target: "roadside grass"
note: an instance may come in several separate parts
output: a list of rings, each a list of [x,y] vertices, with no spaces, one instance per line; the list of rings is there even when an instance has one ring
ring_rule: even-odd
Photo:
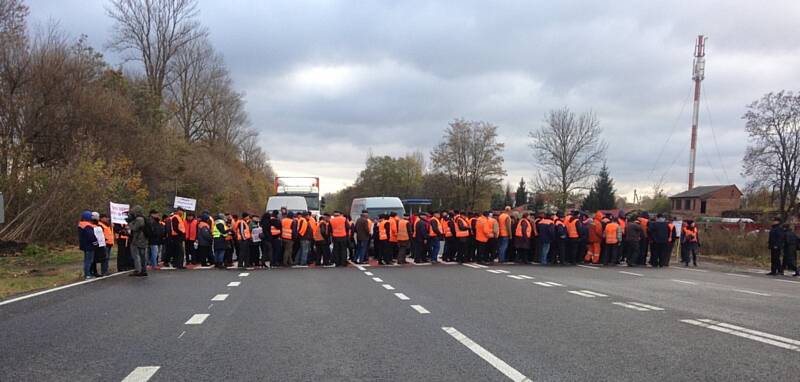
[[[29,245],[19,256],[0,257],[0,298],[3,298],[41,289],[54,287],[81,280],[82,276],[83,253],[77,247],[55,248],[49,248],[33,245]],[[109,265],[113,268],[115,262],[111,261]]]

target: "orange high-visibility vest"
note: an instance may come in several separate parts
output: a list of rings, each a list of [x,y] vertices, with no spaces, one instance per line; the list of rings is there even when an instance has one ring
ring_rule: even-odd
[[[565,224],[568,238],[578,238],[579,236],[577,230],[577,221],[578,220],[573,217],[567,217],[569,218],[565,219]]]
[[[398,239],[398,227],[397,222],[398,218],[396,217],[394,218],[390,218],[388,219],[389,225],[389,242],[397,243]]]
[[[196,218],[191,221],[185,221],[186,231],[186,240],[192,241],[196,240],[197,234],[197,230],[198,218],[197,220]]]
[[[313,237],[315,241],[318,234],[319,236],[319,223],[315,220],[313,216],[309,216],[307,220],[308,225],[310,228],[312,232],[312,239]]]
[[[524,219],[521,219],[517,226],[515,234],[516,238],[517,237],[523,238],[524,237],[531,238],[532,229],[532,225],[528,219],[522,218]],[[525,223],[526,227],[524,231],[523,230],[523,223]],[[523,236],[523,232],[525,232],[525,235]]]
[[[241,219],[236,222],[235,227],[235,234],[238,241],[247,240],[251,240],[251,233],[249,225],[244,219]],[[240,229],[244,226],[244,230]],[[241,234],[243,230],[244,235]]]
[[[448,238],[453,237],[453,233],[449,225],[449,221],[444,219],[440,219],[441,226],[440,227],[443,233],[445,238]]]
[[[440,220],[435,217],[431,216],[429,222],[428,226],[429,230],[429,237],[434,238],[438,236],[436,232],[434,231],[433,227],[435,222],[441,233],[441,224]]]
[[[306,233],[308,229],[309,224],[307,220],[306,219],[301,217],[302,218],[298,218],[297,223],[298,236],[303,237]]]
[[[275,237],[281,234],[281,229],[277,227],[275,227],[270,221],[270,232],[273,237]]]
[[[607,223],[605,229],[605,240],[606,244],[618,244],[618,236],[619,225],[612,221]]]
[[[510,217],[507,213],[504,212],[499,215],[498,219],[499,229],[499,237],[509,237],[509,234],[507,226],[507,222]]]
[[[682,228],[682,234],[685,239],[686,237],[686,241],[691,243],[698,242],[698,238],[697,237],[698,231],[696,226],[691,228],[685,227]]]
[[[397,240],[400,241],[409,241],[410,239],[408,232],[408,227],[409,221],[403,218],[401,218],[397,223]]]
[[[648,232],[648,222],[649,222],[647,218],[640,217],[638,219],[643,231],[645,239],[649,237]]]
[[[455,234],[457,238],[465,238],[470,236],[469,227],[470,227],[469,223],[463,216],[459,215],[458,214],[455,218]],[[467,227],[467,229],[466,230],[462,230],[459,226],[459,222]]]
[[[292,226],[293,220],[287,217],[286,217],[281,220],[281,238],[284,239],[288,240],[292,240],[293,238]]]
[[[170,225],[171,229],[170,236],[178,236],[178,235],[186,232],[186,229],[184,220],[181,216],[177,214],[173,214],[170,218],[171,219],[177,219],[178,223],[177,226],[178,230],[176,232],[175,229],[176,225],[174,222]]]
[[[486,243],[491,237],[493,233],[492,227],[489,219],[484,216],[482,216],[476,219],[475,234],[475,240],[482,243]]]
[[[386,224],[385,224],[388,220],[381,219],[378,223],[378,226],[379,240],[384,241],[388,239],[388,234],[386,228]]]
[[[102,222],[99,222],[99,224],[102,228],[103,232],[103,234],[106,244],[107,247],[113,246],[114,240],[114,235],[112,230],[111,227]]]
[[[318,242],[320,241],[324,241],[324,237],[322,235],[322,230],[325,230],[327,224],[324,219],[323,221],[322,219],[319,223],[315,223],[317,222],[313,220],[311,222],[311,226],[313,234],[313,239]]]
[[[347,224],[346,220],[344,216],[335,216],[330,219],[330,224],[332,231],[332,237],[337,238],[342,238],[347,236]]]

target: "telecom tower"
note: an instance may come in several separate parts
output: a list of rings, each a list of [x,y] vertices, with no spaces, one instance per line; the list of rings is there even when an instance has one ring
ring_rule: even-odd
[[[692,190],[694,186],[697,134],[699,114],[699,106],[701,91],[701,83],[704,78],[705,56],[705,42],[706,38],[702,35],[698,35],[695,49],[693,67],[693,74],[692,78],[695,84],[693,106],[692,125],[690,154],[689,169],[688,190]]]

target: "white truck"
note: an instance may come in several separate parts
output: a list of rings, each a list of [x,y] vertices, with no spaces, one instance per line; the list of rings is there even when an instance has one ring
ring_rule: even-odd
[[[404,207],[401,201],[398,197],[368,197],[366,198],[359,198],[353,199],[350,210],[350,216],[355,221],[365,209],[368,212],[370,219],[375,219],[381,214],[388,214],[395,211],[398,215],[403,215],[405,212]]]

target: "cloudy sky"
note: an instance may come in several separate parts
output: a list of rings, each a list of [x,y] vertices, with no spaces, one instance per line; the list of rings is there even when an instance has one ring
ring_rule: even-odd
[[[321,176],[323,191],[335,191],[353,182],[369,150],[376,154],[401,155],[417,150],[428,153],[454,118],[489,121],[499,126],[509,182],[534,176],[534,158],[528,146],[528,132],[541,126],[546,110],[567,106],[578,112],[593,110],[598,116],[609,146],[607,161],[621,194],[648,193],[661,177],[669,193],[686,188],[691,123],[692,55],[697,34],[708,35],[706,77],[703,83],[696,184],[745,183],[739,172],[747,139],[741,118],[748,104],[770,90],[796,89],[800,81],[800,1],[613,1],[354,1],[220,1],[204,0],[199,3],[201,22],[210,29],[212,43],[224,56],[238,89],[245,93],[251,123],[257,130],[279,176]],[[42,26],[55,19],[70,36],[84,35],[116,65],[119,57],[102,49],[112,26],[103,1],[73,0],[29,0],[32,24]]]

